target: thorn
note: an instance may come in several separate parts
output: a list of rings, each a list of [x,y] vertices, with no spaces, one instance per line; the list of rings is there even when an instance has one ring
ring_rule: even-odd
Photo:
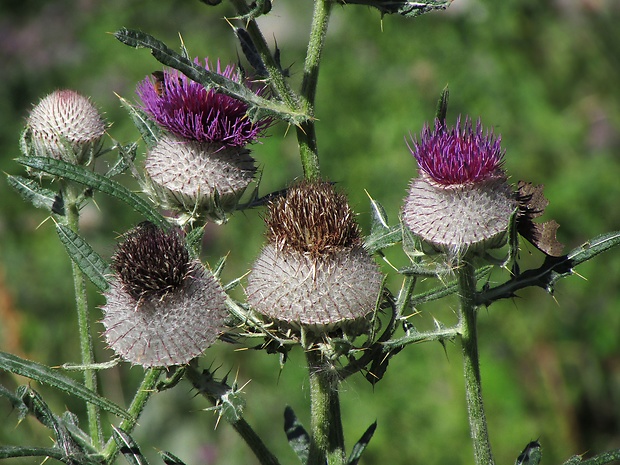
[[[576,275],[585,281],[588,281],[588,279],[573,269],[570,269],[571,273]]]

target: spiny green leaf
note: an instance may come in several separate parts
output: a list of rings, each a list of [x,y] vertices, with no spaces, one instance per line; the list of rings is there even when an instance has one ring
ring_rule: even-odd
[[[80,454],[78,457],[69,457],[60,449],[56,447],[48,448],[21,446],[0,446],[0,459],[4,459],[20,457],[41,457],[42,461],[48,457],[69,464],[79,463],[81,465],[101,465],[101,457],[97,456],[89,456]]]
[[[290,406],[285,407],[284,417],[285,421],[284,428],[289,444],[303,465],[307,464],[308,460],[310,444],[310,437],[305,429],[296,416],[293,410]]]
[[[120,417],[129,419],[130,417],[126,411],[112,402],[98,395],[81,384],[44,365],[18,357],[18,356],[4,352],[0,352],[0,369],[26,377],[61,390],[71,395],[93,404]]]
[[[112,178],[125,172],[128,168],[132,167],[137,154],[137,150],[138,146],[136,142],[125,145],[115,141],[115,143],[111,150],[117,149],[119,153],[119,156],[115,165],[110,168],[106,174],[105,172],[105,177]]]
[[[35,207],[44,209],[51,212],[56,201],[57,194],[49,189],[43,187],[35,180],[19,176],[9,175],[7,177],[8,184],[13,188],[21,195],[23,199],[33,204]]]
[[[354,446],[352,450],[351,454],[347,463],[349,465],[357,465],[361,456],[363,452],[367,446],[375,431],[377,426],[377,422],[375,421],[369,426],[360,439]]]
[[[248,116],[254,121],[269,116],[278,118],[297,126],[309,120],[311,116],[289,108],[280,102],[266,99],[259,96],[245,85],[238,83],[219,74],[205,69],[204,67],[194,63],[166,46],[163,42],[144,32],[122,28],[114,34],[117,39],[127,45],[137,48],[148,48],[156,59],[163,64],[178,70],[192,80],[201,84],[209,89],[215,88],[220,92],[242,101],[248,105]]]
[[[131,465],[149,465],[146,459],[142,454],[138,445],[129,434],[113,426],[113,437],[120,451]]]
[[[57,222],[56,227],[58,235],[72,260],[77,264],[80,269],[100,291],[104,292],[109,289],[109,284],[106,277],[112,274],[111,270],[107,264],[91,247],[83,238],[66,226],[58,223]]]
[[[391,14],[397,14],[406,17],[412,18],[436,10],[446,9],[453,0],[436,0],[418,1],[396,0],[338,0],[342,5],[351,4],[359,4],[374,7],[380,11],[382,15]]]
[[[159,451],[159,453],[162,458],[163,462],[167,465],[185,465],[185,463],[180,459],[171,453],[167,451]]]
[[[128,112],[134,124],[141,135],[148,149],[154,147],[157,143],[160,137],[162,131],[156,123],[150,119],[146,113],[141,109],[133,105],[128,101],[122,97],[118,96],[121,104]]]
[[[18,162],[31,168],[42,171],[82,184],[99,191],[115,197],[124,202],[141,214],[147,219],[153,223],[161,227],[169,227],[168,222],[146,201],[117,182],[81,166],[54,159],[49,157],[23,157],[17,159]]]
[[[364,247],[370,253],[374,253],[378,251],[389,247],[396,244],[402,240],[402,230],[400,225],[395,225],[387,229],[380,230],[372,233],[365,238]]]
[[[381,204],[374,199],[366,192],[370,200],[371,204],[371,214],[372,216],[371,233],[380,232],[385,232],[385,230],[389,228],[387,213]]]
[[[199,257],[201,249],[201,245],[205,230],[205,225],[202,225],[191,230],[187,235],[185,240],[187,248],[194,257]]]
[[[17,409],[18,413],[18,420],[20,421],[24,419],[28,413],[28,407],[24,403],[21,397],[16,395],[12,392],[2,385],[0,385],[0,395],[8,399],[11,404],[13,408]]]

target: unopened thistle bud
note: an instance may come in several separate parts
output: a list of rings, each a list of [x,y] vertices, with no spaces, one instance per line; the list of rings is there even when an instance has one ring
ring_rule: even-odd
[[[102,308],[104,314],[105,338],[110,347],[126,361],[146,367],[161,367],[184,364],[203,353],[224,330],[224,321],[227,316],[224,291],[216,280],[197,259],[191,259],[181,234],[175,230],[165,231],[149,223],[144,223],[128,233],[112,259],[112,266],[115,273],[105,294],[107,302]]]
[[[175,70],[166,70],[144,80],[139,84],[137,92],[142,101],[142,107],[167,133],[147,155],[146,170],[158,193],[170,206],[218,217],[218,210],[231,211],[253,178],[256,169],[249,150],[245,146],[256,141],[273,122],[269,117],[253,122],[247,115],[248,107],[245,103],[230,96],[208,89]],[[222,69],[218,61],[215,72],[236,82],[241,82],[240,76],[232,65]],[[209,63],[205,60],[205,70],[211,70]]]
[[[501,139],[488,132],[484,133],[480,121],[474,129],[468,117],[463,124],[459,118],[455,127],[448,129],[437,119],[434,131],[425,126],[419,139],[414,139],[411,151],[419,165],[419,177],[413,180],[403,209],[403,221],[416,235],[439,250],[455,255],[462,255],[469,251],[480,251],[504,246],[510,218],[517,205],[515,196],[502,167],[504,152],[499,145]]]
[[[26,132],[27,141],[31,144],[33,154],[37,156],[46,156],[76,164],[88,164],[100,150],[102,145],[102,139],[106,129],[106,124],[97,108],[93,105],[89,99],[72,90],[58,90],[46,96],[34,107],[28,118]]]
[[[263,249],[248,278],[247,293],[248,301],[255,311],[275,321],[285,328],[304,328],[310,332],[322,333],[341,328],[346,332],[359,333],[365,329],[368,318],[374,310],[381,287],[382,277],[377,265],[362,246],[359,229],[345,196],[336,192],[331,184],[326,182],[304,182],[289,189],[287,195],[271,202],[266,220],[269,243]]]

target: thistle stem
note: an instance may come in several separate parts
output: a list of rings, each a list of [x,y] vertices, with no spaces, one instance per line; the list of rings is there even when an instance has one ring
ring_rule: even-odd
[[[309,454],[307,465],[342,465],[346,462],[343,431],[341,417],[339,398],[339,378],[337,373],[326,365],[319,351],[310,349],[305,351],[309,372],[311,400],[311,438]]]
[[[241,417],[237,419],[233,419],[225,417],[230,424],[246,443],[258,460],[261,465],[279,465],[279,461],[271,452],[267,447],[262,440],[245,419]],[[203,375],[194,365],[190,364],[187,368],[185,373],[187,378],[198,391],[214,406],[218,405],[221,401],[217,394],[209,391],[204,388]]]
[[[128,410],[129,418],[124,419],[120,424],[119,429],[127,433],[131,433],[137,422],[147,402],[155,390],[155,388],[163,369],[159,368],[151,368],[146,371],[142,382],[136,393]],[[113,438],[110,438],[103,452],[105,459],[105,463],[109,464],[113,463],[118,452],[118,446]]]
[[[88,311],[88,304],[86,290],[86,280],[83,273],[74,261],[71,260],[78,321],[78,328],[80,343],[81,363],[85,366],[84,373],[84,383],[87,388],[96,393],[97,389],[97,380],[96,371],[89,367],[95,363],[91,330]],[[62,189],[66,215],[67,226],[75,233],[79,233],[79,222],[78,187],[64,182]],[[101,425],[99,408],[91,403],[87,403],[87,413],[90,437],[93,445],[97,447],[103,446],[103,434]]]
[[[301,88],[302,110],[313,118],[297,127],[297,136],[299,144],[301,160],[304,172],[304,177],[309,180],[317,180],[320,176],[320,171],[314,118],[314,108],[321,56],[324,45],[332,4],[331,0],[315,0],[314,9],[309,42],[304,67],[304,75]]]
[[[245,24],[248,33],[249,33],[256,48],[269,74],[269,83],[279,98],[291,109],[296,109],[300,106],[297,97],[286,81],[283,73],[271,52],[267,43],[256,21],[252,19]],[[246,0],[230,0],[240,16],[244,16],[251,12]]]
[[[479,362],[476,324],[477,310],[475,303],[476,280],[474,267],[465,260],[461,260],[457,268],[460,302],[460,316],[461,336],[464,365],[464,373],[466,396],[471,435],[473,443],[475,461],[476,465],[494,465],[488,433],[486,418],[484,410]]]

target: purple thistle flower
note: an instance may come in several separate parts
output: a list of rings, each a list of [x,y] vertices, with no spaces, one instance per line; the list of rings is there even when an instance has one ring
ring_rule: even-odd
[[[494,137],[493,133],[488,131],[484,134],[480,119],[473,130],[471,118],[467,117],[462,125],[460,116],[454,128],[448,129],[437,119],[434,131],[426,124],[423,129],[419,140],[411,138],[414,146],[409,149],[417,160],[420,170],[436,182],[443,185],[464,184],[474,183],[503,175],[502,165],[505,152],[500,148],[501,136]]]
[[[502,167],[505,152],[500,148],[500,137],[494,137],[492,133],[484,132],[479,120],[473,129],[471,119],[467,117],[464,124],[458,119],[455,128],[448,129],[437,119],[434,130],[424,127],[419,140],[413,139],[414,148],[410,150],[418,162],[421,176],[412,180],[403,210],[403,221],[413,233],[437,249],[456,256],[470,252],[482,252],[489,249],[503,247],[510,219],[517,206],[513,190]]]
[[[242,146],[255,141],[274,122],[269,117],[256,122],[251,122],[247,115],[248,106],[241,101],[227,95],[206,88],[176,70],[165,70],[162,74],[163,79],[158,79],[153,76],[146,77],[137,87],[137,93],[142,101],[142,107],[160,126],[181,137],[202,142],[218,143],[224,146]],[[222,69],[219,60],[215,72],[236,82],[242,81],[233,64]],[[207,59],[205,59],[205,70],[213,71]],[[254,90],[259,95],[261,90]],[[193,61],[198,64],[198,58]]]

